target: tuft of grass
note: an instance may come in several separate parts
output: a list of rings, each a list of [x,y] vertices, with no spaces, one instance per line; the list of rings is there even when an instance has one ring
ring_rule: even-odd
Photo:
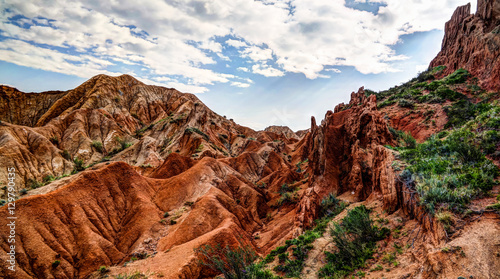
[[[338,215],[342,210],[344,210],[347,205],[336,198],[336,197],[333,193],[329,193],[320,203],[319,218],[326,217],[330,217]]]
[[[84,161],[81,159],[77,157],[75,157],[73,161],[74,163],[74,167],[72,172],[73,174],[81,171],[85,170]]]
[[[336,247],[334,252],[325,252],[327,259],[327,263],[319,272],[320,277],[345,276],[364,265],[366,260],[372,258],[376,245],[376,241],[383,239],[388,235],[389,231],[387,228],[380,228],[374,225],[369,215],[369,210],[363,205],[355,208],[349,212],[340,224],[334,224],[334,228],[332,228],[330,232],[332,240]]]
[[[305,233],[294,239],[286,241],[284,246],[280,246],[270,252],[262,261],[263,265],[272,262],[277,255],[279,264],[274,269],[274,271],[283,273],[287,277],[299,277],[304,267],[305,261],[308,257],[308,252],[313,248],[312,244],[315,240],[323,235],[326,230],[328,222],[335,216],[331,215],[316,220],[316,226],[311,230],[306,231]],[[286,251],[292,246],[292,256]],[[345,205],[340,202],[337,206],[343,209]],[[333,210],[336,212],[340,212],[343,210]]]
[[[102,142],[98,141],[93,141],[91,145],[94,148],[100,153],[104,152],[103,151],[103,146]]]
[[[209,136],[197,128],[193,127],[189,127],[191,128],[186,128],[185,130],[185,134],[190,134],[195,133],[200,135],[207,141],[209,141]],[[227,139],[227,136],[226,137]]]
[[[49,139],[51,143],[57,146],[58,144],[59,146],[59,138],[56,136],[52,136],[54,137],[50,137]]]
[[[64,150],[60,153],[63,158],[69,161],[71,161],[72,160],[68,150],[64,149],[66,150]]]
[[[254,250],[248,246],[231,247],[229,246],[222,247],[219,243],[215,246],[207,245],[203,245],[196,249],[195,252],[199,260],[199,264],[205,266],[214,271],[222,274],[227,279],[251,279],[255,278],[264,279],[279,279],[269,271],[264,269],[264,264],[260,263],[260,264],[254,262],[258,257]]]
[[[115,140],[119,143],[119,147],[113,149],[108,155],[108,157],[110,157],[117,154],[122,151],[132,146],[132,143],[124,139],[119,138],[121,137],[116,137]]]
[[[55,260],[52,264],[52,268],[56,268],[60,265],[61,261],[59,260]]]

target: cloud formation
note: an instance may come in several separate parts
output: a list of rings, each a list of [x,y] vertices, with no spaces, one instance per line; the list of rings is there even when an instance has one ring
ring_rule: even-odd
[[[396,71],[392,63],[409,58],[398,54],[392,49],[402,35],[443,28],[456,6],[469,2],[464,0],[437,1],[433,0],[350,0],[355,4],[370,3],[378,6],[378,12],[370,12],[354,8],[343,0],[263,0],[259,1],[239,0],[184,0],[168,0],[120,1],[57,1],[51,0],[29,1],[0,0],[2,10],[0,14],[0,60],[25,66],[87,78],[99,73],[115,74],[127,72],[150,82],[195,93],[205,93],[209,85],[224,83],[237,87],[248,87],[252,83],[240,81],[254,74],[270,77],[284,76],[287,72],[304,74],[308,78],[328,77],[324,74],[329,71],[336,73],[335,66],[351,66],[361,73],[372,74]],[[232,74],[221,72],[218,62],[233,68]]]

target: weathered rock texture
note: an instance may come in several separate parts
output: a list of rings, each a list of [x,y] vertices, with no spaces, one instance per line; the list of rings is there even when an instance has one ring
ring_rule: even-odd
[[[285,127],[272,127],[260,132],[241,126],[211,111],[193,95],[162,87],[145,85],[129,76],[112,77],[100,75],[67,92],[24,93],[2,86],[0,94],[0,166],[16,166],[18,190],[26,188],[30,182],[71,173],[77,157],[92,167],[37,189],[16,202],[17,270],[14,274],[7,269],[7,206],[0,207],[0,277],[11,278],[88,278],[101,266],[111,266],[110,276],[134,272],[152,272],[165,278],[208,278],[215,275],[198,263],[194,249],[204,244],[250,245],[262,255],[313,225],[322,199],[331,192],[351,202],[374,201],[387,214],[398,212],[417,222],[426,240],[412,269],[424,278],[442,278],[467,268],[439,263],[444,257],[433,245],[446,238],[440,225],[420,207],[412,187],[402,182],[393,167],[394,153],[383,145],[395,144],[384,112],[377,110],[376,95],[366,97],[363,87],[352,94],[350,104],[341,104],[327,113],[319,125],[313,116],[310,129],[296,133]],[[496,66],[498,38],[492,27],[498,17],[498,2],[480,1],[479,12],[472,16],[467,6],[459,8],[448,25],[442,51],[433,63],[447,65],[449,73],[458,67],[466,67],[490,88],[497,88],[498,80],[486,75],[489,69],[481,63]],[[278,205],[283,184],[295,189],[293,201]],[[498,231],[498,225],[488,224],[489,232],[480,236],[488,236]],[[6,181],[6,169],[0,169],[0,181]],[[499,264],[487,262],[485,270],[494,269]],[[493,245],[483,245],[487,251],[499,252]],[[468,234],[475,234],[479,231],[467,225]],[[51,265],[57,260],[61,262],[57,268]],[[137,261],[129,262],[133,256]]]
[[[437,56],[429,65],[432,67],[443,65],[447,67],[443,74],[449,74],[460,68],[464,68],[470,72],[473,76],[478,77],[480,86],[487,89],[495,91],[500,90],[500,2],[495,0],[478,0],[477,10],[476,14],[470,14],[470,4],[465,5],[457,8],[452,17],[445,25],[445,35],[442,44],[442,49]]]
[[[37,194],[17,201],[19,256],[17,278],[84,278],[103,265],[112,266],[115,273],[152,269],[174,278],[199,278],[211,274],[197,263],[193,249],[207,243],[247,243],[264,255],[285,240],[298,235],[313,224],[320,200],[329,193],[351,193],[353,199],[362,200],[371,195],[381,196],[388,210],[395,210],[398,205],[390,163],[393,155],[382,146],[392,141],[386,122],[377,110],[375,97],[366,98],[362,89],[352,96],[352,107],[336,113],[328,112],[322,124],[317,126],[314,121],[301,140],[287,127],[273,127],[259,133],[214,114],[194,96],[170,89],[145,85],[128,76],[115,77],[96,76],[76,89],[64,93],[47,109],[33,107],[31,112],[39,116],[34,123],[8,123],[9,117],[5,116],[0,127],[2,164],[15,166],[18,171],[18,185],[30,179],[40,179],[48,174],[56,176],[70,173],[75,163],[62,155],[65,149],[72,156],[84,159],[85,163],[99,163],[86,170],[33,191]],[[297,189],[296,202],[277,206],[280,188],[285,183]],[[122,267],[123,263],[142,253],[156,256]],[[121,144],[117,138],[131,142],[131,146],[116,154],[109,152]],[[6,242],[2,242],[0,256],[5,257],[8,250]],[[7,217],[7,207],[1,207],[0,216]],[[60,268],[51,268],[55,260],[61,260]],[[96,141],[102,142],[102,151],[92,144]],[[2,261],[0,271],[7,272],[6,265]],[[5,227],[6,218],[1,218],[0,226]],[[12,90],[23,101],[22,93]],[[12,99],[2,101],[12,104]]]
[[[284,136],[269,132],[256,132],[217,115],[191,94],[182,93],[174,89],[146,85],[127,75],[116,77],[101,75],[94,77],[75,89],[63,92],[23,93],[15,89],[3,86],[0,93],[0,163],[5,166],[15,166],[22,174],[17,184],[19,188],[27,188],[35,181],[39,181],[50,176],[55,177],[68,174],[72,171],[74,158],[82,159],[85,165],[95,164],[103,160],[121,160],[136,166],[159,166],[168,154],[176,152],[182,155],[202,158],[206,156],[217,158],[237,155],[252,147],[252,137],[261,140],[278,139],[289,140]],[[1,169],[0,179],[6,179],[6,169]],[[132,146],[122,150],[122,142]]]

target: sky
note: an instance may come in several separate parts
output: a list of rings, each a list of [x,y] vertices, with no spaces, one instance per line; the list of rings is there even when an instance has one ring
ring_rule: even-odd
[[[444,25],[458,5],[468,4],[468,0],[184,0],[175,0],[111,1],[89,0],[82,1],[52,0],[0,0],[0,83],[15,87],[24,92],[35,92],[72,89],[97,74],[119,75],[130,74],[145,83],[175,88],[183,92],[193,93],[218,114],[227,116],[240,124],[259,130],[271,125],[286,125],[294,130],[309,129],[311,115],[320,123],[327,110],[333,110],[336,104],[349,101],[350,93],[362,86],[378,91],[403,83],[424,70],[440,50]],[[472,12],[477,3],[472,0]]]

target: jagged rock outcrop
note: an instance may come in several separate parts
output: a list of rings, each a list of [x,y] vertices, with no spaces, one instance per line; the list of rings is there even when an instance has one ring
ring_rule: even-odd
[[[340,195],[347,193],[353,201],[363,200],[372,194],[380,194],[384,201],[384,205],[389,211],[397,209],[398,205],[397,194],[394,181],[394,172],[389,168],[393,158],[392,153],[382,146],[392,142],[392,136],[388,129],[387,121],[383,118],[383,114],[377,110],[375,96],[366,97],[362,87],[358,92],[351,94],[351,102],[347,105],[341,104],[335,107],[335,112],[328,111],[320,126],[316,126],[316,120],[312,118],[310,131],[299,144],[303,156],[308,155],[309,167],[308,171],[311,178],[311,186],[313,190],[320,198],[331,192]],[[306,203],[306,208],[299,211],[306,215],[298,217],[308,224],[314,217],[314,207],[311,201]]]
[[[24,93],[12,87],[1,85],[0,88],[0,120],[19,125],[30,126],[34,126],[37,122],[57,100],[64,96],[68,92],[56,91],[45,92],[44,94],[34,93]]]
[[[270,126],[266,128],[265,129],[264,131],[276,133],[276,134],[280,134],[284,136],[288,139],[299,139],[299,136],[290,129],[289,127],[285,126]]]
[[[353,199],[364,199],[375,193],[382,195],[389,209],[394,208],[395,194],[384,184],[393,185],[393,173],[386,172],[392,155],[381,145],[392,141],[386,122],[376,108],[374,97],[366,98],[362,89],[353,96],[353,106],[336,113],[328,112],[321,125],[317,126],[313,117],[311,128],[300,141],[277,130],[256,132],[216,116],[202,104],[194,105],[193,96],[170,90],[138,84],[119,89],[123,100],[133,91],[137,99],[127,107],[106,101],[105,95],[114,92],[118,83],[128,83],[128,77],[112,78],[102,76],[92,80],[93,85],[109,78],[111,85],[107,82],[83,95],[67,94],[74,104],[69,107],[58,102],[39,119],[39,124],[50,118],[47,124],[35,128],[4,123],[1,128],[4,146],[17,151],[6,157],[20,169],[33,169],[43,173],[67,174],[74,164],[60,155],[61,147],[79,155],[87,148],[93,151],[87,158],[96,156],[89,139],[103,139],[103,150],[113,148],[112,135],[128,138],[133,145],[110,158],[131,163],[141,156],[150,158],[155,154],[157,168],[133,167],[126,163],[104,162],[73,176],[66,184],[49,185],[36,190],[43,195],[30,196],[19,200],[19,218],[23,219],[19,233],[22,243],[17,278],[44,277],[68,278],[88,276],[101,265],[114,266],[116,273],[153,267],[173,278],[198,278],[210,274],[197,263],[193,249],[207,243],[247,243],[260,253],[266,253],[287,239],[298,236],[304,229],[312,225],[321,199],[329,192],[339,194],[354,191]],[[161,153],[155,152],[157,141],[171,134],[177,148],[162,162]],[[277,205],[283,183],[296,190],[296,202]],[[140,253],[156,254],[147,260],[147,265],[118,266]],[[184,123],[159,124],[158,120],[172,113],[185,116]],[[130,131],[137,127],[139,121],[155,124],[140,137],[131,135]],[[61,268],[54,270],[50,264],[56,259],[61,259]],[[49,140],[56,133],[62,139],[55,144]],[[191,156],[193,147],[198,148],[200,156]],[[129,116],[130,111],[143,111],[136,117]],[[8,210],[4,206],[0,211],[0,216],[6,216]],[[20,173],[19,177],[29,177],[30,171]],[[233,155],[222,157],[220,149]],[[1,246],[0,254],[6,253],[7,247]],[[29,164],[38,159],[36,167]],[[184,127],[200,127],[192,130]],[[205,146],[214,146],[212,151]],[[3,272],[7,266],[0,266]]]
[[[497,0],[478,0],[477,10],[476,14],[470,14],[470,4],[465,5],[457,8],[452,17],[445,25],[445,35],[442,44],[442,49],[434,60],[430,63],[430,67],[434,67],[442,65],[447,67],[443,74],[447,75],[460,68],[464,68],[469,71],[472,75],[478,78],[480,86],[486,89],[494,91],[500,91],[500,4]]]

